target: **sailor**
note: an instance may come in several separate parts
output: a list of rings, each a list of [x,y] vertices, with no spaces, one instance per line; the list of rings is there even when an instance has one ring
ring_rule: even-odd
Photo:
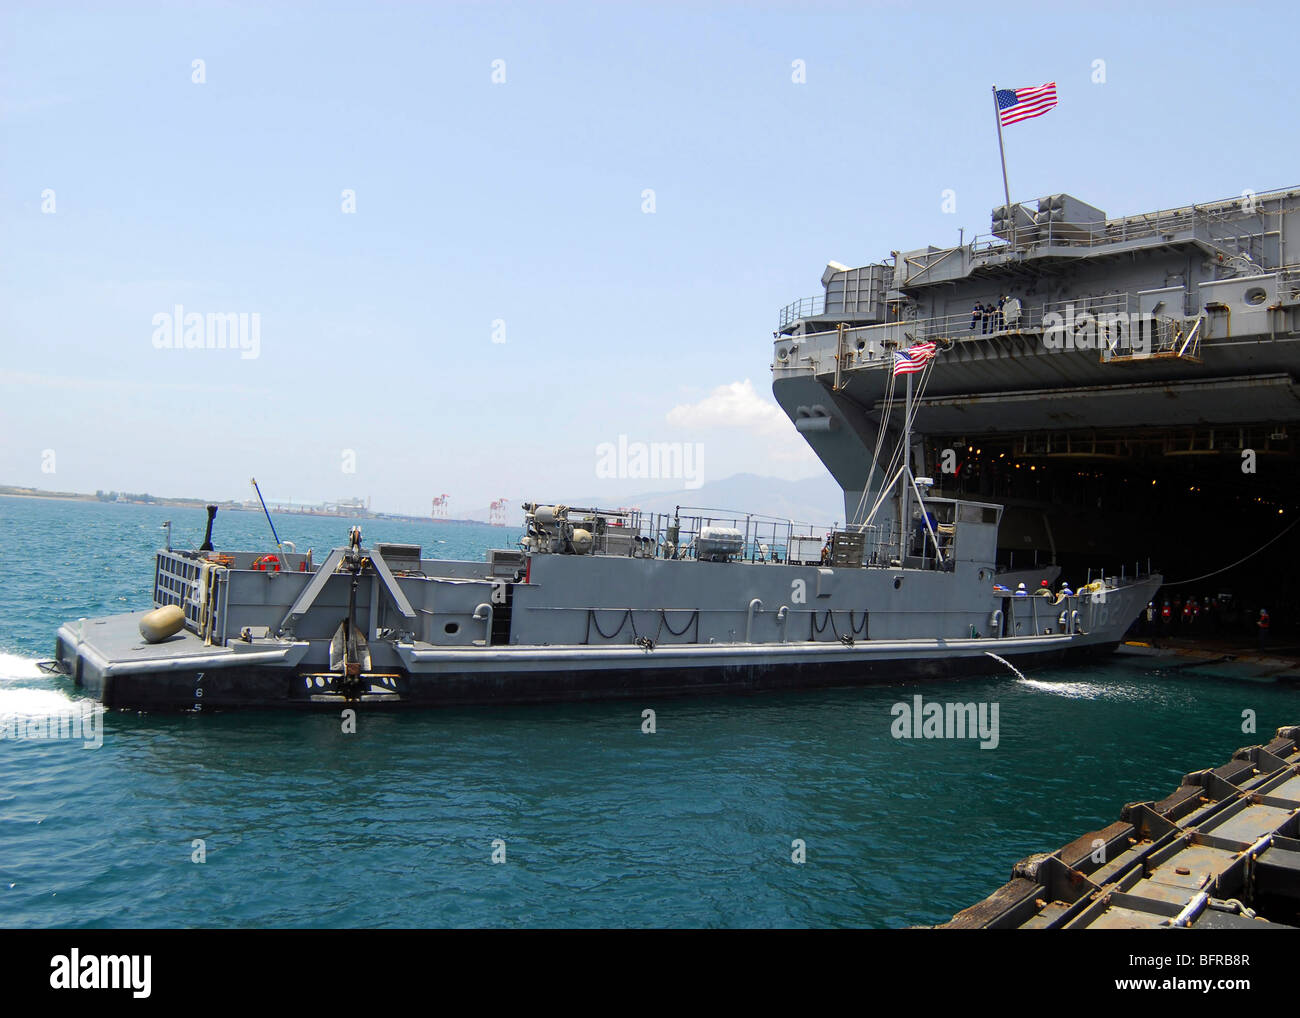
[[[1051,593],[1050,586],[1047,580],[1044,579],[1040,581],[1040,587],[1035,592],[1036,596],[1051,597]]]
[[[974,331],[978,323],[983,319],[985,311],[983,303],[977,302],[973,307],[970,327],[970,331]]]
[[[1270,620],[1268,610],[1261,608],[1257,622],[1258,640],[1258,645],[1261,650],[1267,646],[1270,626]]]
[[[1060,590],[1061,596],[1070,597],[1074,596],[1074,592],[1070,587],[1068,583],[1063,581]]]
[[[828,564],[831,558],[831,535],[828,534],[824,545],[821,551],[821,560],[822,564]]]
[[[1018,585],[1015,595],[1017,597],[1028,597],[1028,592],[1025,584],[1022,580]]]
[[[997,303],[995,314],[994,331],[1003,331],[1005,328],[1005,318],[1004,309],[1008,299],[1006,295],[1001,295]]]
[[[1017,328],[1020,320],[1022,309],[1021,301],[1017,298],[1008,296],[1005,300],[1005,309],[1004,327],[1009,328]]]

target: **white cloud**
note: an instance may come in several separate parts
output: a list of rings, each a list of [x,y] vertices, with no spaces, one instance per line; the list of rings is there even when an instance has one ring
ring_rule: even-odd
[[[802,477],[822,470],[820,462],[786,415],[775,402],[760,395],[748,379],[718,386],[699,402],[679,404],[667,412],[666,420],[669,425],[697,433],[703,431],[732,431],[732,435],[709,442],[710,455],[718,455],[716,462],[727,462],[736,469],[791,478]]]
[[[669,411],[665,419],[670,425],[691,429],[739,428],[750,432],[773,435],[793,432],[793,427],[789,419],[776,403],[759,395],[749,379],[718,386],[705,398],[695,403],[678,404]]]

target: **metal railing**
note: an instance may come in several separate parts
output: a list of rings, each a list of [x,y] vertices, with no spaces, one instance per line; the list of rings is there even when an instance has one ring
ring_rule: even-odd
[[[1278,299],[1280,304],[1286,305],[1300,302],[1300,265],[1290,265],[1278,269]]]
[[[1078,296],[1068,300],[1021,303],[1019,310],[990,310],[977,317],[970,311],[920,318],[905,318],[896,322],[856,327],[846,332],[840,367],[844,369],[889,365],[890,359],[884,356],[885,348],[903,349],[914,343],[933,341],[945,344],[993,339],[1000,336],[1042,333],[1048,314],[1060,315],[1063,324],[1084,320],[1084,316],[1104,320],[1106,316],[1131,314],[1138,303],[1134,293]],[[833,369],[839,345],[836,332],[807,334],[803,339],[837,337],[836,350],[828,349],[824,360],[810,351],[800,357],[819,371]],[[798,370],[799,365],[780,364],[774,370]]]
[[[922,262],[909,262],[908,282],[913,281],[958,252],[963,252],[968,260],[961,271],[1014,250],[1030,250],[1040,246],[1101,247],[1124,242],[1200,231],[1205,241],[1212,243],[1235,238],[1216,237],[1210,227],[1235,223],[1264,211],[1264,204],[1282,202],[1282,211],[1294,210],[1296,189],[1280,189],[1253,195],[1254,209],[1246,209],[1239,198],[1088,223],[1076,224],[1053,221],[1044,224],[1030,223],[1016,230],[1014,247],[1008,238],[992,234],[977,235],[965,246],[927,251]],[[835,302],[827,309],[824,295],[796,300],[780,310],[780,330],[803,318],[835,313]],[[1289,281],[1295,281],[1298,268],[1291,266],[1278,270]],[[1021,204],[1030,221],[1036,216],[1036,207]]]
[[[1266,203],[1280,201],[1284,203],[1296,193],[1294,187],[1254,194],[1250,199],[1254,208],[1246,208],[1242,197],[1107,220],[1094,224],[1074,224],[1052,223],[1030,225],[1016,230],[1017,246],[1054,243],[1072,246],[1092,247],[1194,231],[1203,225],[1207,231],[1211,224],[1233,223],[1262,212]],[[1008,240],[994,235],[977,235],[970,244],[972,254],[1010,247]],[[1036,207],[1020,205],[1032,219],[1037,211]]]
[[[1211,217],[1201,209],[1190,208],[1120,219],[1078,224],[1050,221],[1044,224],[1032,223],[1017,228],[1015,232],[1016,249],[1037,246],[1095,247],[1160,236],[1170,236],[1195,230],[1198,225],[1209,225]],[[970,247],[973,255],[1011,248],[1010,239],[985,233],[972,239]],[[1035,211],[1026,209],[1032,219]]]
[[[994,308],[977,318],[970,310],[923,318],[909,317],[877,324],[858,326],[851,331],[855,335],[866,329],[902,329],[906,342],[921,342],[943,338],[955,340],[987,337],[999,334],[1041,330],[1044,317],[1049,313],[1082,315],[1086,313],[1094,316],[1118,313],[1130,313],[1136,308],[1136,294],[1118,293],[1114,294],[1080,296],[1065,300],[1033,302],[1021,301],[1019,313],[1012,313]],[[801,316],[792,310],[798,306],[809,307],[818,298],[805,298],[782,309],[782,328]]]
[[[570,544],[575,528],[593,534],[589,555],[601,556],[687,560],[721,557],[730,561],[757,564],[845,565],[868,567],[899,568],[901,560],[910,569],[946,570],[951,567],[959,529],[959,500],[926,499],[926,519],[915,513],[905,538],[899,533],[896,513],[882,512],[874,523],[844,527],[802,523],[781,517],[704,507],[681,506],[673,513],[643,512],[639,510],[566,509],[561,523],[549,523],[530,535],[527,549],[534,553],[571,554],[577,550]],[[705,528],[726,528],[735,532],[733,546],[721,556],[714,545],[717,534],[704,535]],[[849,545],[851,560],[835,558],[830,539],[834,533],[839,540],[860,541],[860,555]]]
[[[825,313],[826,298],[825,294],[798,299],[780,309],[780,324],[779,328],[783,329],[803,318],[818,316]]]
[[[1136,304],[1135,295],[1123,293],[1092,296],[1088,295],[1060,301],[1022,302],[1018,312],[1009,312],[1005,309],[989,309],[978,317],[971,311],[911,320],[916,323],[915,335],[918,342],[945,339],[957,341],[989,338],[1000,335],[1042,331],[1048,314],[1057,314],[1066,320],[1071,315],[1077,318],[1087,315],[1095,319],[1107,315],[1131,313]]]
[[[1204,316],[1188,317],[1149,316],[1138,325],[1138,331],[1126,337],[1126,342],[1121,344],[1104,328],[1099,330],[1097,346],[1102,363],[1137,361],[1152,358],[1179,358],[1189,360],[1199,360],[1201,345],[1204,334]]]
[[[566,508],[562,524],[543,523],[525,536],[532,541],[526,548],[535,552],[566,553],[566,528],[579,528],[593,534],[590,554],[616,557],[692,559],[701,555],[700,536],[705,527],[735,529],[740,539],[727,558],[754,563],[786,563],[796,539],[803,538],[801,560],[807,557],[808,540],[820,544],[835,527],[796,521],[788,518],[707,507],[679,506],[674,513],[646,512],[636,509]]]

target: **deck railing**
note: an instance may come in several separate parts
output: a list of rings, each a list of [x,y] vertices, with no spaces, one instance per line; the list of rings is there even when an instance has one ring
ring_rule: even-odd
[[[796,300],[780,309],[780,328],[783,329],[802,319],[821,315],[825,313],[826,297],[822,294]]]
[[[1270,208],[1268,215],[1275,215],[1278,208],[1294,212],[1296,189],[1279,189],[1249,196],[1089,223],[1065,223],[1057,221],[1040,224],[1030,222],[1016,230],[1014,246],[1007,237],[991,234],[977,235],[965,245],[953,248],[939,248],[928,251],[918,261],[906,263],[908,282],[925,282],[926,272],[958,254],[964,255],[963,274],[971,267],[981,265],[1014,251],[1032,252],[1037,248],[1060,246],[1089,249],[1153,238],[1172,238],[1181,234],[1198,233],[1204,241],[1215,243],[1215,234],[1223,232],[1223,228]],[[823,295],[797,300],[781,309],[779,330],[783,330],[804,318],[836,314],[834,304],[828,309]],[[1300,268],[1290,266],[1278,270],[1283,280],[1300,284],[1296,274]],[[1036,205],[1020,205],[1031,221],[1035,217]],[[1292,299],[1300,299],[1299,287]]]
[[[956,503],[943,499],[926,505],[933,509],[928,524],[915,514],[901,553],[896,513],[882,512],[874,524],[845,526],[804,523],[780,517],[704,507],[679,506],[675,513],[643,512],[639,510],[568,509],[565,523],[594,533],[591,554],[599,556],[694,560],[713,554],[702,541],[705,528],[729,528],[739,535],[733,551],[725,557],[732,561],[759,564],[791,564],[898,568],[901,560],[912,569],[947,569],[957,544]],[[547,530],[554,535],[560,530],[551,525]],[[562,541],[553,550],[564,551]]]

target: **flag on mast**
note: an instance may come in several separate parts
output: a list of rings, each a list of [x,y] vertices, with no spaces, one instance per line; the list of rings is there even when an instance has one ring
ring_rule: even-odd
[[[1001,89],[995,90],[1000,126],[1005,126],[1046,113],[1057,105],[1056,82],[1050,82],[1037,87],[1016,89]]]

